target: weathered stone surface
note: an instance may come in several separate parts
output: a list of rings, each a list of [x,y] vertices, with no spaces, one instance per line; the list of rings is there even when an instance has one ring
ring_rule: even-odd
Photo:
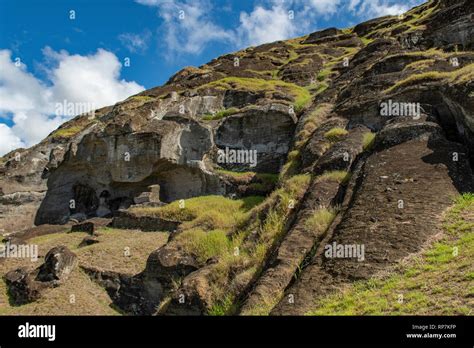
[[[324,38],[325,38],[342,34],[342,31],[336,28],[329,28],[324,30],[316,32],[310,34],[306,40],[304,42],[305,44],[314,43],[314,41]]]
[[[53,247],[46,255],[44,264],[33,270],[29,270],[26,268],[21,268],[8,272],[4,277],[8,290],[13,302],[18,305],[33,302],[40,298],[42,293],[45,289],[58,286],[65,282],[77,263],[76,255],[67,248],[63,246]]]
[[[441,139],[430,140],[422,138],[405,142],[372,154],[362,166],[361,171],[352,180],[359,183],[346,204],[341,216],[341,220],[330,234],[332,237],[319,246],[311,265],[301,274],[301,279],[288,289],[286,293],[294,295],[295,303],[291,305],[283,299],[274,309],[273,314],[304,314],[310,307],[315,298],[331,292],[342,283],[347,283],[355,280],[368,279],[377,272],[395,264],[408,255],[419,251],[427,240],[439,232],[442,214],[452,203],[452,197],[458,192],[473,190],[474,177],[467,161],[453,162],[450,153],[461,150],[458,144]],[[357,258],[325,258],[324,253],[324,246],[335,242],[344,245],[364,245],[364,260],[359,262]],[[400,199],[404,205],[400,209]]]
[[[36,280],[44,282],[52,281],[55,282],[62,282],[66,280],[76,265],[77,263],[77,259],[76,255],[72,252],[65,246],[59,246],[53,248],[46,254],[44,264],[40,266],[39,271],[37,275]]]
[[[65,156],[65,160],[49,177],[48,186],[51,187],[36,216],[36,223],[41,224],[46,222],[63,223],[73,214],[84,213],[88,217],[97,216],[101,206],[106,215],[108,210],[113,211],[130,206],[133,198],[148,190],[148,186],[158,184],[161,188],[158,199],[168,201],[209,193],[218,193],[222,190],[217,177],[198,168],[187,167],[187,161],[200,160],[211,145],[210,132],[195,122],[173,117],[173,121],[157,121],[163,128],[156,128],[156,132],[122,134],[114,136],[91,134],[86,135],[73,152],[71,148]],[[74,200],[73,209],[69,203]],[[108,130],[113,133],[120,130]]]
[[[199,265],[195,258],[176,248],[176,246],[172,244],[168,244],[152,253],[148,258],[145,273],[148,278],[155,278],[166,284],[177,278],[182,277],[198,269]]]
[[[168,220],[158,217],[148,216],[143,216],[135,214],[129,211],[119,211],[112,221],[111,226],[116,228],[133,229],[139,229],[143,231],[169,231],[171,232],[177,229],[181,222],[176,221]]]
[[[35,301],[41,297],[41,292],[48,287],[47,283],[39,282],[34,280],[35,277],[33,273],[25,268],[20,268],[9,272],[3,277],[7,285],[10,296],[12,300],[16,305],[20,305],[28,303]]]
[[[296,126],[295,122],[288,107],[280,104],[272,104],[263,108],[251,109],[241,114],[236,114],[225,118],[216,130],[215,138],[216,146],[225,151],[226,148],[233,150],[256,151],[257,157],[257,164],[252,168],[250,163],[218,163],[225,168],[239,168],[256,171],[276,173],[284,162],[290,145],[291,138]]]
[[[6,238],[4,240],[6,241],[14,239],[23,243],[27,243],[28,240],[32,238],[55,233],[62,233],[68,231],[71,227],[71,225],[50,225],[46,224],[22,230],[14,233],[6,234]]]
[[[90,222],[84,222],[84,223],[73,225],[71,228],[71,232],[85,232],[91,234],[91,235],[94,234],[95,230],[95,228],[94,223]]]
[[[100,242],[96,237],[92,236],[87,236],[80,242],[79,247],[83,247],[99,243]]]
[[[138,196],[134,198],[134,202],[135,204],[154,203],[160,203],[160,186],[158,185],[152,185],[148,187],[149,191],[145,192],[143,192]]]

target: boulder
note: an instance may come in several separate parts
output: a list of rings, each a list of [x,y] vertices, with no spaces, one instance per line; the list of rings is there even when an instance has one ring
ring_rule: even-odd
[[[44,264],[33,270],[29,270],[24,267],[8,272],[4,277],[12,302],[18,305],[29,303],[35,301],[41,297],[43,290],[58,286],[65,282],[77,263],[76,255],[70,251],[67,247],[63,246],[53,247],[46,255]]]
[[[111,226],[116,228],[133,229],[139,229],[143,231],[167,231],[171,232],[177,229],[181,222],[177,221],[167,220],[159,217],[153,216],[143,216],[135,213],[131,211],[124,211],[120,210],[117,214],[112,221]]]
[[[306,40],[305,39],[304,44],[312,44],[313,42],[323,38],[325,38],[342,34],[342,31],[336,28],[332,27],[333,28],[328,28],[324,30],[315,32],[310,34]]]
[[[44,264],[40,266],[39,271],[37,275],[36,280],[44,282],[52,281],[55,282],[62,282],[66,280],[76,265],[77,263],[77,256],[66,247],[64,246],[58,246],[51,249],[46,255]]]
[[[84,222],[84,223],[73,225],[71,228],[71,232],[85,232],[91,235],[93,235],[95,231],[95,227],[94,223],[90,222]]]
[[[13,270],[7,273],[4,277],[4,279],[8,288],[8,291],[13,303],[17,305],[21,305],[35,301],[41,297],[41,293],[44,289],[48,287],[48,283],[39,282],[34,280],[35,276],[34,277],[35,272],[28,271],[27,268],[18,268],[20,269]]]
[[[80,242],[79,247],[83,247],[99,243],[99,240],[95,237],[91,236],[87,236]]]

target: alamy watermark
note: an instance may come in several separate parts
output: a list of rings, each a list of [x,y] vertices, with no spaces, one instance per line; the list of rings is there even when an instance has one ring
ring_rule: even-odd
[[[15,244],[11,244],[8,242],[3,245],[0,245],[0,258],[30,258],[35,263],[38,259],[38,245],[34,244],[21,244],[19,245]]]
[[[235,149],[230,149],[226,146],[225,150],[219,149],[217,153],[218,155],[217,162],[223,164],[246,164],[253,168],[257,166],[257,150]]]
[[[357,261],[362,262],[365,260],[365,244],[337,244],[335,241],[331,244],[327,244],[325,247],[325,252],[324,254],[326,258],[357,258]]]
[[[55,103],[55,114],[58,116],[70,116],[85,115],[91,118],[95,118],[95,110],[96,108],[94,103],[86,102],[70,102],[65,99],[61,102]]]
[[[406,116],[411,117],[415,120],[420,119],[421,115],[421,107],[420,103],[416,102],[411,103],[409,102],[401,102],[393,101],[390,99],[387,101],[385,101],[380,104],[380,115],[385,117],[396,116]]]

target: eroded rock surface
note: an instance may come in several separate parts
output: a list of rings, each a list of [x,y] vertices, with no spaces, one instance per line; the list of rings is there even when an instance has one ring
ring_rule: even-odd
[[[76,255],[64,246],[53,247],[46,255],[44,263],[37,268],[31,271],[24,267],[11,271],[4,276],[12,301],[17,305],[33,302],[40,298],[43,291],[46,289],[59,286],[66,281],[69,275],[77,264],[77,260]]]

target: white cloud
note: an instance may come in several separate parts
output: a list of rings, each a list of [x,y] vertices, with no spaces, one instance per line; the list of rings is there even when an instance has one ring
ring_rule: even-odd
[[[112,53],[102,49],[98,49],[94,55],[85,56],[77,55],[70,55],[64,51],[57,53],[47,48],[43,50],[46,55],[56,60],[57,66],[49,71],[49,75],[53,85],[51,91],[56,102],[66,100],[69,102],[86,103],[94,103],[96,107],[100,107],[113,104],[118,101],[143,90],[143,87],[134,82],[128,82],[124,80],[120,80],[120,71],[122,66],[117,57]]]
[[[297,28],[295,24],[295,13],[293,12],[293,17],[290,17],[289,10],[279,5],[276,5],[269,9],[258,6],[249,14],[245,12],[241,12],[240,17],[240,25],[237,30],[239,37],[239,42],[244,45],[258,45],[264,43],[287,39],[294,36],[303,29],[303,22],[299,22],[299,27]]]
[[[180,53],[199,54],[204,48],[208,44],[212,42],[230,42],[234,40],[234,33],[219,26],[213,23],[211,16],[212,11],[210,2],[206,0],[200,1],[176,1],[172,2],[159,0],[136,0],[141,4],[158,8],[158,15],[163,19],[163,23],[159,31],[163,31],[164,41],[164,45],[166,46],[169,58],[173,57],[175,53]]]
[[[174,53],[199,54],[207,45],[213,42],[224,42],[234,46],[242,47],[248,45],[255,45],[289,38],[303,32],[309,23],[301,18],[296,18],[298,14],[294,13],[295,18],[290,18],[290,13],[292,0],[286,3],[273,3],[269,8],[258,4],[250,13],[240,12],[240,25],[234,29],[226,29],[214,22],[212,16],[214,9],[211,2],[207,0],[197,1],[186,0],[169,2],[164,0],[135,0],[139,4],[156,7],[158,16],[162,18],[163,23],[158,32],[163,35],[168,57],[174,57]],[[324,2],[324,6],[316,4],[319,9],[332,12],[334,7],[329,0],[317,0]],[[341,0],[330,0],[337,2]]]
[[[327,16],[333,15],[338,12],[338,11],[342,6],[340,5],[341,1],[342,0],[310,0],[309,5],[319,14],[321,14]]]
[[[4,124],[0,124],[0,155],[2,155],[12,150],[17,148],[24,147],[25,145],[21,140],[21,139],[16,136],[8,126]]]
[[[47,47],[43,51],[45,59],[54,65],[46,69],[51,84],[47,85],[28,72],[27,67],[23,64],[17,67],[11,59],[11,52],[7,50],[0,50],[0,114],[13,114],[12,120],[14,125],[10,128],[2,124],[0,155],[21,145],[31,146],[39,141],[65,121],[73,116],[66,113],[57,114],[57,105],[64,102],[75,103],[79,109],[85,107],[91,109],[113,104],[143,90],[143,87],[134,82],[129,82],[120,79],[121,64],[113,53],[100,49],[95,54],[86,56],[76,55],[71,55],[65,51],[56,52]]]
[[[349,4],[348,9],[357,15],[364,18],[374,18],[389,15],[397,15],[403,13],[407,11],[413,6],[422,2],[422,0],[416,1],[411,1],[397,2],[385,0],[351,0]]]
[[[147,50],[149,41],[151,37],[151,33],[149,30],[145,30],[145,31],[139,34],[130,33],[126,33],[120,34],[118,38],[123,45],[132,53],[143,53]]]

